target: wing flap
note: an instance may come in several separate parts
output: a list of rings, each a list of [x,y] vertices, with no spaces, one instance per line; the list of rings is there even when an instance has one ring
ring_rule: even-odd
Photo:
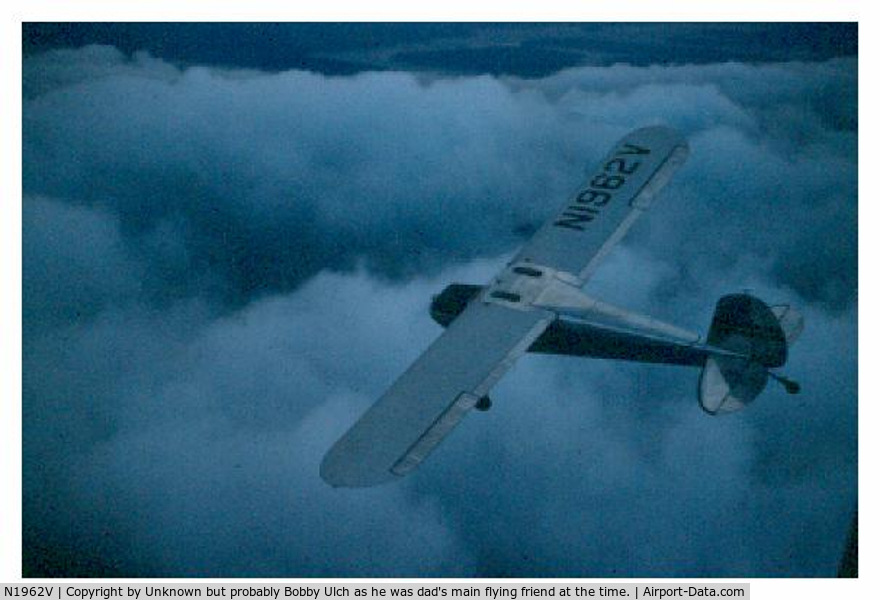
[[[471,303],[450,326],[328,452],[321,466],[321,477],[333,486],[356,487],[374,485],[405,474],[418,466],[474,405],[529,347],[553,319],[553,314],[542,310],[517,310],[477,300]]]
[[[392,473],[399,476],[405,475],[417,467],[452,430],[463,418],[469,409],[474,407],[480,397],[468,392],[462,392],[450,406],[440,414],[434,422],[419,438],[410,448],[394,465],[391,469]]]

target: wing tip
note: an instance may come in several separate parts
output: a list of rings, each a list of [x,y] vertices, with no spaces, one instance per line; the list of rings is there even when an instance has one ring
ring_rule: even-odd
[[[366,468],[354,461],[334,445],[327,453],[321,463],[319,473],[322,480],[333,488],[359,488],[370,487],[391,482],[400,477],[389,470],[372,469]]]
[[[680,130],[667,124],[658,123],[638,128],[630,132],[624,139],[639,138],[645,137],[650,138],[665,138],[670,140],[673,146],[679,146],[689,151],[689,145],[687,140]]]

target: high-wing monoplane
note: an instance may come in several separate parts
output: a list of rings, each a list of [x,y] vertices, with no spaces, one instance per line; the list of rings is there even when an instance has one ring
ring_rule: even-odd
[[[786,364],[788,349],[803,328],[803,318],[790,306],[769,306],[746,292],[728,295],[718,301],[706,339],[672,325],[599,301],[580,289],[688,156],[688,144],[677,132],[662,125],[635,130],[623,138],[577,191],[488,285],[452,284],[432,299],[431,316],[446,329],[329,451],[321,464],[321,477],[332,486],[358,487],[379,484],[406,475],[417,467],[471,409],[488,410],[490,389],[523,353],[534,352],[702,367],[698,391],[699,405],[711,416],[740,410],[753,400],[772,377],[793,394],[799,390],[798,384],[772,371]]]

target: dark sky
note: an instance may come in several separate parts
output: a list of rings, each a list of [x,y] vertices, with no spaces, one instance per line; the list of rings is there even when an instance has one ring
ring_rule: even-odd
[[[25,574],[131,576],[834,576],[856,501],[857,70],[855,25],[774,24],[502,25],[188,25],[38,24],[24,26],[23,187],[23,502]],[[426,312],[431,296],[453,281],[484,283],[567,196],[614,141],[633,128],[655,123],[677,126],[691,141],[690,161],[587,286],[588,293],[690,328],[705,331],[719,295],[749,289],[770,303],[792,302],[806,314],[807,327],[785,370],[804,386],[798,397],[772,385],[747,412],[720,418],[706,417],[696,403],[697,370],[529,355],[496,388],[491,412],[472,415],[411,478],[380,488],[354,491],[329,489],[317,476],[325,450],[440,332]]]
[[[699,64],[734,61],[753,63],[786,60],[823,60],[839,56],[854,56],[857,52],[857,25],[853,23],[678,23],[674,24],[602,23],[324,23],[30,23],[23,27],[23,51],[27,57],[54,48],[101,44],[112,45],[127,54],[142,50],[177,65],[206,65],[253,68],[270,71],[305,69],[328,75],[347,75],[366,70],[424,70],[453,74],[483,74],[543,77],[566,67],[585,65],[609,66],[615,63],[642,64]]]

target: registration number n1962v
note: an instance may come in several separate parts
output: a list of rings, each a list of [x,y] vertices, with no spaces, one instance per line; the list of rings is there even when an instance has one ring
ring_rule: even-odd
[[[628,176],[634,174],[642,163],[633,157],[650,154],[650,149],[635,145],[627,142],[615,153],[613,158],[604,164],[602,171],[593,177],[586,188],[579,192],[558,218],[553,222],[554,226],[581,231],[585,230],[584,225],[594,220],[605,206],[612,200],[615,191],[624,185]]]

